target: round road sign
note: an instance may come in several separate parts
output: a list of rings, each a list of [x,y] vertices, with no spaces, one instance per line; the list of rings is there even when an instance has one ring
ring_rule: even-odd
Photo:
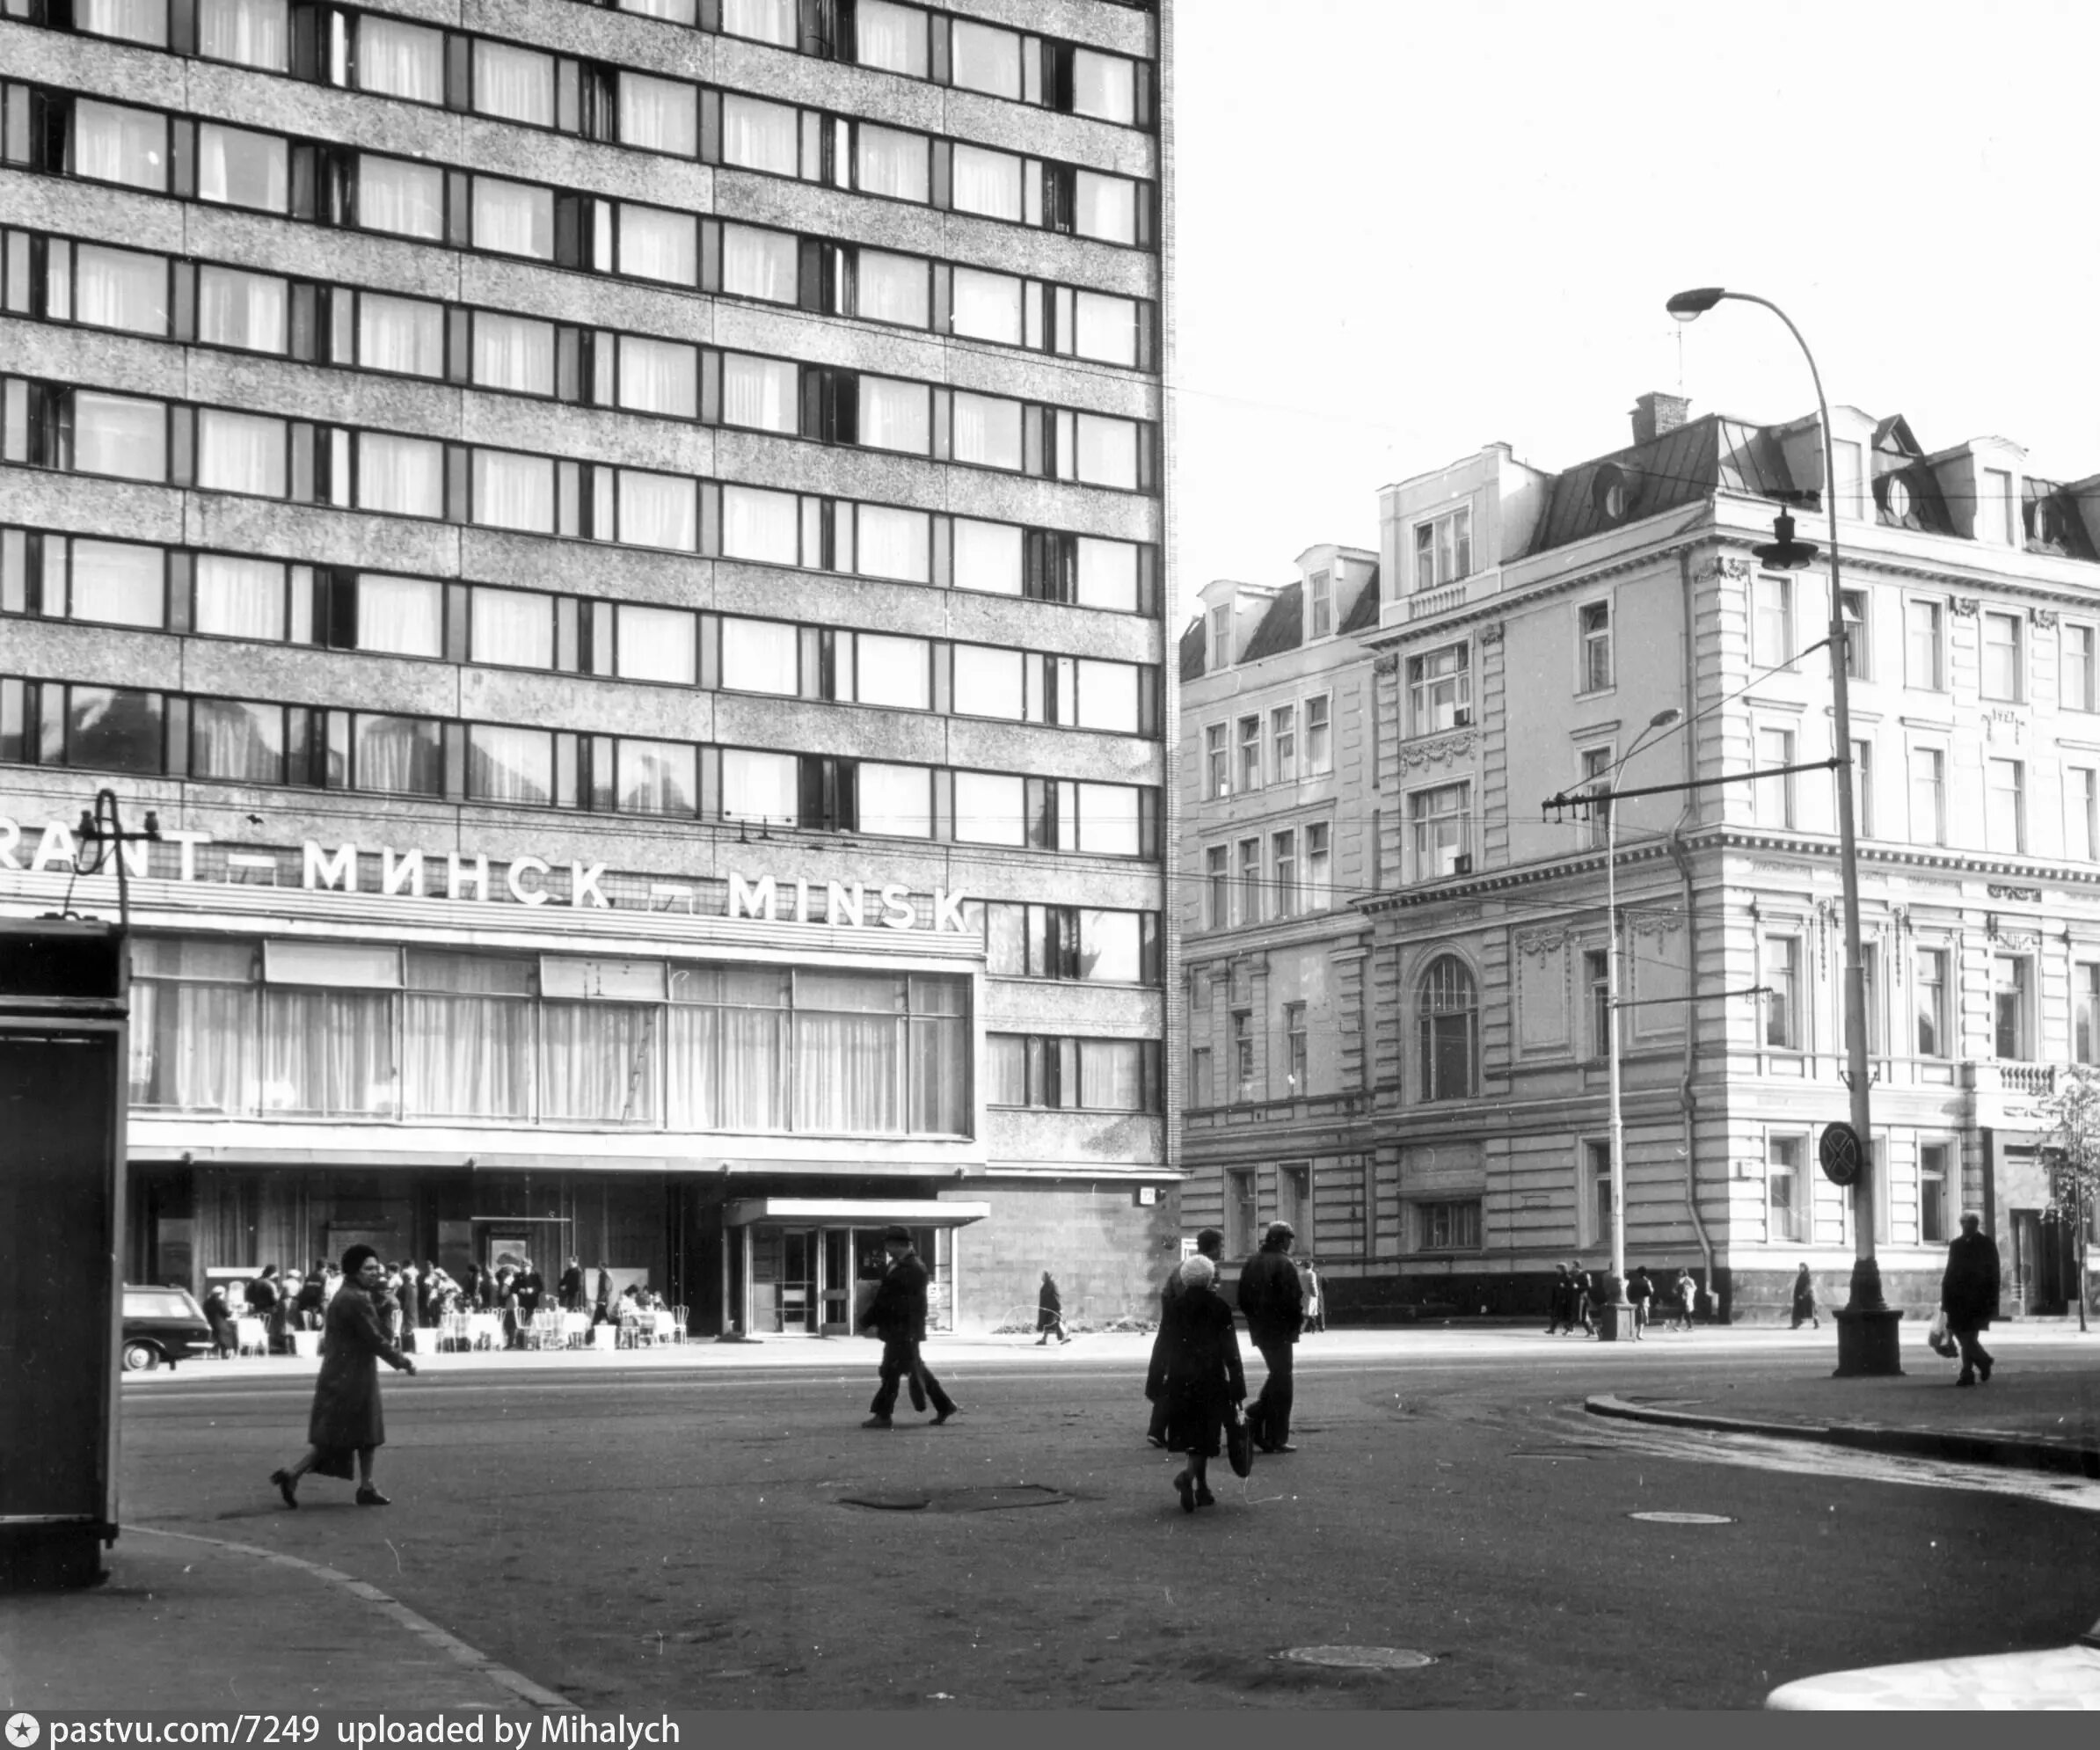
[[[1859,1134],[1848,1123],[1835,1122],[1827,1126],[1821,1133],[1819,1144],[1819,1162],[1827,1178],[1835,1185],[1848,1187],[1856,1184],[1861,1176],[1863,1160]]]

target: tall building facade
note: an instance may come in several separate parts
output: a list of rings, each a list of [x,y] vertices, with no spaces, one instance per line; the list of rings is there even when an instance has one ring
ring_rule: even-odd
[[[132,854],[131,1274],[184,1282],[336,1252],[353,1238],[457,1270],[519,1254],[649,1275],[706,1331],[844,1330],[891,1221],[913,1227],[936,1273],[936,1323],[981,1329],[1032,1304],[1038,1272],[1057,1271],[1069,1307],[1118,1312],[1143,1300],[1168,1233],[1166,784],[1178,683],[1166,661],[1170,0],[627,0],[623,1],[5,0],[1,7],[0,903],[15,915],[113,904],[111,873],[79,873],[72,821],[102,786],[162,835]]]

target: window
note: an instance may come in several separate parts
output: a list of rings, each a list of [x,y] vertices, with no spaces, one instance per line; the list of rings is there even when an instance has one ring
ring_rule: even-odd
[[[614,671],[622,678],[691,686],[697,679],[697,619],[690,610],[620,603],[616,607],[617,654]]]
[[[2072,766],[2065,769],[2066,850],[2067,856],[2087,862],[2100,860],[2100,774],[2093,768]]]
[[[277,276],[204,265],[198,269],[197,338],[202,343],[282,355],[288,350],[288,282]]]
[[[854,153],[854,186],[860,192],[921,203],[930,200],[930,142],[927,136],[856,120],[852,125]]]
[[[1071,52],[1071,79],[1070,108],[1072,113],[1124,125],[1136,125],[1136,65],[1127,58],[1075,47]]]
[[[1908,754],[1910,785],[1910,833],[1914,842],[1939,846],[1947,843],[1943,752],[1937,748],[1913,747]]]
[[[2095,627],[2067,623],[2060,632],[2060,703],[2064,709],[2089,712],[2100,708],[2100,696],[2096,694]]]
[[[61,458],[61,464],[78,472],[155,482],[166,479],[167,439],[166,409],[158,402],[77,390],[69,391],[71,418],[70,454]]]
[[[1332,771],[1332,749],[1330,717],[1331,700],[1324,694],[1305,700],[1305,769],[1308,777],[1325,776]]]
[[[1469,784],[1462,783],[1412,793],[1409,798],[1416,880],[1430,880],[1469,871]]]
[[[436,241],[444,239],[444,172],[437,167],[362,153],[359,157],[356,191],[357,223],[366,229]]]
[[[1302,1097],[1309,1091],[1307,1076],[1308,1061],[1307,1006],[1302,1001],[1285,1004],[1284,1021],[1287,1092],[1290,1097]]]
[[[857,441],[864,447],[922,456],[930,453],[931,446],[930,390],[927,384],[864,374],[857,378]]]
[[[1304,904],[1307,911],[1322,911],[1332,904],[1331,828],[1326,823],[1312,823],[1305,828],[1305,866]]]
[[[1868,615],[1868,593],[1864,590],[1840,589],[1841,615],[1846,635],[1845,665],[1848,676],[1861,680],[1871,679],[1870,671]]]
[[[1586,693],[1608,689],[1613,684],[1613,645],[1610,602],[1601,601],[1583,604],[1578,610],[1580,673],[1579,690]]]
[[[554,259],[554,202],[551,189],[477,174],[472,184],[472,237],[475,247],[543,260]]]
[[[1478,1251],[1481,1246],[1481,1200],[1475,1199],[1421,1203],[1417,1206],[1418,1249],[1424,1251]]]
[[[1944,1058],[1951,1055],[1948,978],[1950,954],[1944,948],[1918,948],[1914,957],[1914,997],[1915,1017],[1915,1050],[1921,1058]]]
[[[1127,179],[1080,169],[1071,171],[1075,215],[1072,228],[1078,236],[1131,245],[1138,244],[1140,185]]]
[[[921,79],[929,76],[928,14],[918,7],[896,4],[892,0],[859,0],[854,13],[854,57],[859,65],[885,69]]]
[[[1861,966],[1863,1015],[1866,1050],[1870,1056],[1879,1057],[1886,1053],[1885,1032],[1882,1001],[1882,952],[1879,938],[1869,937],[1863,939]],[[1845,1037],[1845,1021],[1841,1010],[1843,999],[1841,982],[1837,994],[1841,1008],[1834,1036],[1841,1043]]]
[[[1615,756],[1614,748],[1609,745],[1579,751],[1580,787],[1586,791],[1608,792],[1610,776]],[[1587,843],[1593,848],[1604,848],[1610,842],[1610,816],[1613,805],[1607,793],[1606,799],[1591,804],[1588,811]]]
[[[360,790],[437,797],[443,795],[441,749],[438,722],[429,718],[356,713],[350,718],[350,785]]]
[[[1073,294],[1074,313],[1068,336],[1061,330],[1057,339],[1059,349],[1083,358],[1130,367],[1138,366],[1142,307],[1134,300],[1112,295],[1076,289]]]
[[[555,799],[553,738],[547,731],[476,725],[468,728],[467,791],[470,798],[520,806],[547,806]]]
[[[1919,1239],[1921,1243],[1944,1243],[1949,1238],[1949,1205],[1948,1185],[1952,1168],[1953,1145],[1949,1141],[1920,1141],[1919,1149]]]
[[[52,601],[55,551],[60,536],[44,536],[45,615],[109,623],[161,628],[165,623],[165,565],[160,548],[77,537],[69,543],[62,602]]]
[[[1586,1244],[1608,1245],[1613,1236],[1615,1203],[1613,1194],[1612,1148],[1608,1139],[1589,1138],[1582,1142],[1583,1168],[1587,1193],[1585,1214],[1587,1222]]]
[[[357,434],[358,508],[435,519],[443,514],[443,448],[438,441],[366,432]]]
[[[544,669],[555,667],[555,609],[553,598],[545,594],[479,586],[472,593],[469,654],[471,662]]]
[[[1213,1058],[1213,1049],[1207,1046],[1192,1047],[1190,1056],[1190,1107],[1193,1109],[1207,1108],[1215,1104]]]
[[[197,129],[197,194],[201,201],[272,212],[285,212],[288,202],[288,145],[283,138],[217,123],[202,122]]]
[[[1797,1135],[1770,1135],[1767,1142],[1768,1241],[1807,1243],[1811,1235],[1811,1196],[1801,1170],[1805,1154],[1805,1139]]]
[[[1759,771],[1773,775],[1757,777],[1753,784],[1753,817],[1758,825],[1771,828],[1789,828],[1794,825],[1794,778],[1791,773],[1779,773],[1776,769],[1794,763],[1795,733],[1786,728],[1761,727],[1755,733],[1755,756]]]
[[[357,17],[355,79],[360,90],[435,105],[444,102],[444,36],[441,31],[366,12]],[[485,113],[501,115],[508,113],[494,106],[486,91],[478,91],[478,105]],[[502,52],[498,45],[477,43],[478,51]]]
[[[445,374],[445,310],[441,303],[364,292],[357,297],[356,361],[365,368],[439,379]]]
[[[1261,844],[1258,837],[1239,840],[1237,848],[1238,867],[1236,891],[1238,921],[1242,925],[1259,922],[1262,917],[1262,884]]]
[[[855,253],[852,277],[854,313],[863,318],[924,329],[931,325],[930,268],[924,259],[863,247]]]
[[[1763,982],[1766,987],[1764,1041],[1768,1049],[1798,1053],[1805,1048],[1801,1023],[1801,937],[1790,935],[1767,935],[1763,945]]]
[[[1231,793],[1229,752],[1227,742],[1227,726],[1221,723],[1206,726],[1205,740],[1204,795],[1208,799],[1223,798]]]
[[[1273,896],[1272,915],[1278,918],[1287,918],[1295,915],[1299,908],[1297,839],[1294,828],[1274,832],[1271,838],[1271,865]]]
[[[800,173],[800,132],[797,111],[793,107],[726,92],[722,104],[722,153],[725,164],[792,177]]]
[[[1987,611],[1982,615],[1980,690],[1982,697],[2017,703],[2023,696],[2023,620],[2018,615]]]
[[[1850,777],[1853,787],[1854,825],[1856,835],[1866,837],[1876,836],[1873,776],[1873,747],[1870,740],[1856,740],[1851,742]]]
[[[2032,1059],[2031,961],[2024,956],[1998,955],[1992,957],[1994,1054],[2002,1061],[2024,1061]]]
[[[615,793],[616,808],[622,813],[656,815],[689,816],[698,812],[697,751],[689,744],[620,738],[616,743]]]
[[[721,28],[725,33],[790,48],[799,47],[797,0],[722,0]]]
[[[2074,966],[2073,981],[2074,1061],[2087,1064],[2100,1062],[2100,964],[2081,961]]]
[[[1458,643],[1408,660],[1410,725],[1411,734],[1419,736],[1467,726],[1471,722],[1470,700],[1469,644]]]
[[[2020,854],[2025,852],[2024,823],[2024,762],[1994,758],[1986,760],[1986,849],[2002,854]]]
[[[853,569],[858,575],[922,582],[931,580],[931,522],[926,513],[862,504],[852,510],[852,524],[855,535]]]
[[[1273,708],[1270,714],[1271,782],[1277,784],[1294,784],[1297,778],[1296,706],[1287,704]]]
[[[1420,1087],[1424,1100],[1437,1101],[1470,1097],[1477,1091],[1477,1002],[1473,975],[1457,958],[1446,955],[1433,962],[1423,977],[1418,1002]]]
[[[1230,1021],[1236,1103],[1244,1104],[1256,1098],[1253,1019],[1251,1010],[1236,1010],[1232,1012]]]
[[[1024,216],[1024,161],[1013,154],[958,142],[952,144],[951,203],[955,211],[1016,222]]]
[[[169,265],[164,256],[105,247],[82,243],[73,247],[73,316],[84,324],[159,336],[168,333]],[[55,238],[47,245],[55,258],[65,246]]]
[[[1224,1174],[1223,1208],[1226,1256],[1242,1258],[1254,1251],[1258,1243],[1256,1176],[1252,1170],[1228,1170]]]
[[[628,202],[622,202],[618,210],[617,272],[624,275],[689,288],[698,284],[698,219],[693,215]]]
[[[1943,604],[1936,601],[1911,600],[1906,602],[1906,683],[1914,688],[1937,691],[1944,689]]]
[[[1231,664],[1232,608],[1230,603],[1221,603],[1211,609],[1209,627],[1209,673],[1220,672]]]
[[[623,144],[689,157],[697,156],[699,143],[697,90],[689,84],[622,69],[618,75],[619,136]]]
[[[1239,754],[1237,787],[1243,792],[1258,790],[1262,784],[1261,718],[1250,714],[1238,719],[1237,736]]]
[[[283,420],[209,408],[198,410],[194,483],[198,487],[280,498],[285,495],[288,463],[288,431]]]
[[[1418,593],[1460,581],[1471,574],[1470,507],[1461,507],[1441,516],[1414,525],[1414,588]]]
[[[161,192],[168,188],[169,159],[167,120],[157,113],[83,98],[73,99],[67,167],[72,175]]]
[[[788,304],[797,303],[798,294],[798,259],[795,237],[786,234],[734,224],[722,226],[722,289],[726,294]]]
[[[1229,871],[1229,847],[1223,845],[1207,847],[1205,853],[1205,878],[1208,906],[1208,926],[1214,930],[1231,927],[1231,885]]]
[[[1610,1037],[1610,996],[1608,950],[1601,949],[1582,951],[1582,976],[1588,996],[1589,1038],[1587,1041],[1587,1056],[1593,1061],[1604,1061],[1608,1057]]]
[[[74,0],[72,26],[78,32],[165,47],[168,41],[167,0]],[[6,7],[8,16],[18,16],[24,10],[17,4]]]
[[[287,635],[287,578],[284,565],[268,561],[201,553],[193,562],[192,624],[198,633],[280,641]]]
[[[1791,619],[1791,580],[1783,576],[1759,572],[1753,580],[1752,660],[1754,667],[1764,671],[1790,667],[1795,653]]]

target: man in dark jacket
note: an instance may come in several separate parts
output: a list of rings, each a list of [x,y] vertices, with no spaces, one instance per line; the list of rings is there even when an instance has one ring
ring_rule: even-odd
[[[1295,1232],[1287,1222],[1276,1221],[1267,1226],[1261,1250],[1241,1267],[1238,1287],[1238,1307],[1246,1318],[1251,1337],[1265,1360],[1268,1374],[1259,1397],[1247,1418],[1255,1445],[1265,1452],[1280,1453],[1295,1450],[1288,1440],[1293,1397],[1293,1351],[1302,1325],[1302,1294],[1297,1272],[1288,1257]]]
[[[585,1309],[584,1279],[578,1258],[571,1257],[558,1280],[558,1292],[560,1308],[564,1312],[580,1312]]]
[[[1947,1316],[1947,1329],[1958,1343],[1962,1366],[1956,1384],[1964,1388],[1989,1381],[1994,1359],[1982,1348],[1979,1335],[1997,1314],[2000,1292],[2000,1262],[1995,1241],[1980,1232],[1980,1216],[1971,1211],[1961,1217],[1962,1233],[1950,1243],[1947,1266],[1943,1279],[1941,1307]]]
[[[878,1390],[864,1428],[889,1428],[901,1381],[908,1377],[915,1382],[915,1400],[921,1387],[936,1411],[934,1424],[945,1424],[959,1409],[922,1360],[919,1348],[925,1337],[929,1274],[912,1245],[908,1231],[900,1225],[885,1229],[883,1242],[889,1265],[860,1321],[861,1329],[873,1329],[884,1342]]]
[[[1574,1323],[1575,1287],[1567,1263],[1556,1264],[1556,1274],[1549,1285],[1549,1322],[1545,1334],[1552,1335],[1564,1329],[1571,1334]]]
[[[1155,1339],[1152,1365],[1155,1371],[1163,1365],[1168,1314],[1183,1287],[1178,1265],[1170,1275],[1161,1293],[1161,1323]],[[1199,1231],[1195,1240],[1196,1254],[1210,1259],[1214,1265],[1221,1261],[1224,1236],[1221,1229],[1207,1228]],[[1167,1443],[1168,1409],[1163,1396],[1154,1401],[1147,1438],[1153,1447],[1163,1448]]]

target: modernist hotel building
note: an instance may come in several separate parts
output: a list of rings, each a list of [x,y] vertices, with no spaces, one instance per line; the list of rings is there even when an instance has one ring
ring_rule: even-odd
[[[1044,1268],[1082,1309],[1136,1307],[1172,1249],[1163,798],[1177,705],[1164,654],[1169,4],[1087,0],[1,0],[0,912],[115,912],[113,877],[76,871],[74,822],[103,786],[161,840],[134,848],[128,1275],[192,1284],[365,1241],[453,1269],[529,1253],[551,1280],[569,1256],[653,1280],[705,1332],[843,1330],[886,1223],[903,1221],[936,1270],[936,1324],[983,1329],[1030,1307]]]

